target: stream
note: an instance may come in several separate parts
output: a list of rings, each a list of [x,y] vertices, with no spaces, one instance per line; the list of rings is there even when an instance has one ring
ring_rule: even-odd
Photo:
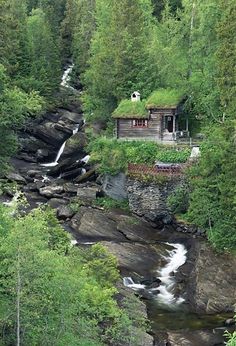
[[[71,239],[71,246],[90,246],[98,240],[109,242],[114,246],[119,258],[121,248],[127,249],[126,262],[130,259],[131,266],[120,272],[123,276],[123,286],[133,291],[145,302],[153,334],[155,338],[155,345],[162,346],[168,345],[179,346],[203,346],[224,345],[222,337],[224,322],[227,318],[232,318],[232,314],[217,314],[207,315],[192,313],[186,298],[186,292],[177,290],[176,276],[180,270],[188,261],[188,250],[183,240],[190,239],[185,235],[176,240],[165,234],[165,239],[156,232],[156,237],[152,238],[154,232],[151,225],[143,222],[144,231],[141,227],[141,233],[137,233],[137,238],[132,234],[131,240],[123,235],[120,228],[114,245],[109,237],[112,232],[116,222],[127,219],[126,215],[109,215],[103,221],[101,211],[86,209],[88,216],[84,223],[88,222],[95,216],[95,225],[101,229],[108,227],[108,237],[101,236],[81,237],[77,237],[77,233],[73,230],[67,216],[63,220],[65,229],[75,235],[75,239]],[[67,174],[67,166],[62,164],[61,159],[69,141],[73,136],[77,136],[86,122],[82,119],[82,126],[72,112],[69,116],[72,120],[71,127],[72,135],[66,138],[57,149],[56,155],[52,157],[52,162],[46,159],[41,162],[27,162],[21,159],[13,161],[16,167],[26,174],[32,172],[31,182],[26,185],[25,190],[33,201],[37,201],[31,205],[33,206],[50,202],[57,207],[65,204],[63,198],[67,200],[72,196],[76,196],[76,190],[79,186],[77,182],[72,179],[65,180],[61,179],[61,168],[55,171],[58,167],[62,167]],[[93,170],[90,164],[90,157],[83,149],[79,157],[72,157],[74,161],[70,161],[71,171],[80,178]],[[73,92],[74,88],[70,86],[70,74],[73,68],[73,63],[64,72],[61,83],[62,88],[66,88]],[[52,185],[59,189],[49,197],[44,190]],[[18,191],[11,200],[4,201],[6,205],[12,205],[19,197]],[[63,197],[60,196],[60,186],[63,186],[67,184],[66,190]],[[171,343],[167,343],[166,333],[170,331]],[[130,251],[135,248],[137,258],[130,255]],[[144,277],[147,271],[147,277],[152,276],[151,282]],[[178,341],[179,334],[186,342]],[[107,225],[107,219],[112,225],[110,229]],[[140,232],[139,226],[136,226],[135,232]],[[135,227],[130,220],[129,227]],[[160,337],[160,332],[164,332],[164,337]],[[155,264],[155,255],[158,259]],[[215,342],[216,334],[218,344]],[[94,229],[93,223],[90,229]],[[54,177],[50,176],[53,171]],[[204,333],[204,339],[201,338]]]

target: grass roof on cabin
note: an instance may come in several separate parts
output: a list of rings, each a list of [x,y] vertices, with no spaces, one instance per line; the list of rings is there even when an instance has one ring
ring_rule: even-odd
[[[182,100],[184,98],[184,94],[182,91],[174,89],[159,89],[155,91],[154,91],[148,99],[146,103],[146,107],[149,109],[154,108],[173,108],[177,106]]]
[[[145,100],[143,101],[132,102],[131,100],[122,100],[118,106],[115,110],[112,115],[113,118],[136,118],[145,119],[149,117],[148,112],[146,108],[146,102]]]

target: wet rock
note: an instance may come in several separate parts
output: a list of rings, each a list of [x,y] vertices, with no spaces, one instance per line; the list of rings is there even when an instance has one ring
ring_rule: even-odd
[[[50,185],[52,186],[43,187],[39,189],[39,191],[40,195],[44,196],[48,198],[56,197],[60,194],[64,192],[63,186],[56,186]]]
[[[82,187],[77,189],[77,196],[79,200],[82,204],[89,205],[96,200],[97,195],[98,191],[99,191],[97,186],[93,186],[95,187]]]
[[[106,195],[116,200],[121,201],[127,199],[126,179],[126,175],[124,173],[120,173],[114,176],[106,174],[102,177],[102,189],[105,194]]]
[[[83,132],[79,132],[70,138],[69,138],[66,143],[65,148],[61,157],[61,160],[63,160],[69,157],[80,158],[82,153],[85,154],[84,149],[87,143],[87,137]]]
[[[75,168],[77,169],[73,169],[73,170],[62,173],[61,174],[61,178],[65,179],[66,180],[73,179],[81,175],[82,175],[83,171],[82,168]]]
[[[95,168],[93,168],[91,169],[84,174],[79,176],[73,180],[75,181],[73,182],[80,183],[87,181],[91,181],[96,179],[96,172]]]
[[[59,131],[55,128],[55,124],[50,122],[43,124],[36,127],[34,135],[38,138],[47,143],[48,144],[52,145],[54,148],[58,148],[71,134],[72,136],[72,131],[70,131],[70,133],[63,131]]]
[[[193,270],[188,278],[187,285],[188,298],[194,310],[200,313],[209,313],[209,314],[234,311],[236,298],[236,289],[235,285],[236,279],[236,257],[230,254],[221,254],[217,253],[210,247],[208,243],[202,241],[198,243],[195,256],[196,256],[196,261]]]
[[[36,153],[38,149],[43,149],[50,150],[50,146],[44,142],[39,139],[38,139],[33,136],[26,133],[20,133],[19,140],[20,147],[23,152],[32,153]]]
[[[170,346],[209,346],[224,345],[224,340],[222,336],[220,335],[216,335],[211,331],[204,331],[199,330],[195,331],[168,331],[168,341]]]
[[[154,243],[162,238],[161,237],[160,232],[153,228],[146,222],[133,216],[124,215],[120,215],[118,218],[117,223],[117,229],[124,234],[125,234],[126,238],[130,240],[131,241],[153,243]]]
[[[155,246],[151,245],[135,243],[130,243],[126,242],[122,243],[108,242],[102,242],[103,245],[117,258],[119,267],[125,274],[133,272],[138,274],[142,276],[152,275],[152,271],[160,267],[162,263],[162,256],[165,250],[162,243]]]
[[[71,227],[81,236],[97,240],[101,240],[106,239],[106,240],[125,241],[125,237],[121,233],[116,230],[116,223],[112,220],[108,218],[106,213],[98,210],[81,207],[79,212],[72,218],[71,223]]]
[[[18,154],[17,157],[18,159],[23,160],[27,162],[36,163],[37,161],[37,159],[29,154],[22,152]]]
[[[78,187],[79,186],[72,183],[67,183],[63,185],[64,191],[70,194],[76,195],[77,193]]]
[[[78,113],[69,111],[68,110],[60,109],[59,112],[61,114],[60,119],[66,122],[71,122],[75,124],[80,124],[82,120],[82,115]]]
[[[60,219],[65,219],[63,220],[70,219],[75,214],[71,209],[69,206],[63,205],[61,207],[60,205],[58,209],[57,210],[57,217]]]
[[[18,182],[16,183],[22,184],[26,184],[26,179],[18,173],[14,173],[12,172],[8,174],[7,173],[6,177],[8,180]]]
[[[45,160],[50,154],[49,155],[49,150],[47,149],[38,149],[36,153],[36,158],[40,161]]]
[[[60,206],[68,204],[68,200],[67,200],[60,198],[51,198],[47,203],[50,207],[54,209],[58,209]]]
[[[234,318],[229,318],[231,319],[227,319],[225,322],[226,327],[227,326],[231,326],[236,324],[236,322]]]

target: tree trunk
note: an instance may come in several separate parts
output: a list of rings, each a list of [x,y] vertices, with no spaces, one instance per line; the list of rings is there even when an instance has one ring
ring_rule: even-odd
[[[17,266],[17,287],[16,291],[17,295],[16,300],[17,320],[17,346],[20,346],[20,303],[21,285],[20,267],[20,256],[19,251],[18,249]]]

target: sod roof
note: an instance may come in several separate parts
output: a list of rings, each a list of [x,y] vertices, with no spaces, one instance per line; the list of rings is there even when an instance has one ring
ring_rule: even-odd
[[[158,108],[176,108],[181,101],[182,101],[184,97],[184,93],[182,91],[174,89],[159,89],[155,91],[154,91],[148,99],[146,103],[146,107],[147,109]]]
[[[122,100],[118,106],[115,110],[112,115],[113,118],[128,118],[126,119],[132,118],[143,119],[147,119],[149,116],[148,110],[146,108],[146,101],[141,101],[133,102],[130,100]]]

